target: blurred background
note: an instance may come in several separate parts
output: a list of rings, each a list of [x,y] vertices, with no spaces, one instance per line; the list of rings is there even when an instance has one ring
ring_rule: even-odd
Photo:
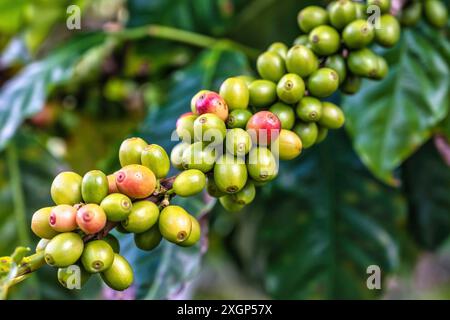
[[[351,97],[333,96],[344,109],[347,119],[346,129],[331,133],[325,142],[306,151],[296,160],[283,164],[277,180],[261,189],[256,200],[245,211],[235,214],[225,212],[211,200],[201,196],[180,201],[191,213],[203,214],[209,227],[200,246],[187,249],[164,243],[150,253],[134,248],[132,237],[119,234],[123,253],[132,264],[136,274],[135,285],[121,294],[104,288],[94,276],[82,290],[66,290],[58,284],[55,269],[44,267],[26,281],[10,290],[10,299],[171,299],[184,298],[207,299],[450,299],[450,153],[449,80],[450,46],[448,30],[436,31],[423,23],[412,29],[404,30],[400,44],[384,53],[392,68],[389,77],[381,82],[365,81],[361,92]],[[31,216],[35,210],[50,204],[50,185],[57,172],[69,169],[82,174],[94,168],[113,173],[119,166],[117,155],[121,140],[136,135],[170,149],[176,143],[169,140],[178,115],[188,111],[190,98],[200,89],[217,90],[224,78],[242,74],[255,74],[255,57],[276,40],[290,45],[299,34],[296,18],[299,9],[319,1],[275,0],[98,0],[91,1],[0,0],[0,256],[9,255],[17,245],[35,246],[37,239],[29,229]],[[369,290],[366,285],[369,265],[381,266],[382,290]],[[68,5],[77,5],[81,13],[81,29],[69,30],[66,24]]]

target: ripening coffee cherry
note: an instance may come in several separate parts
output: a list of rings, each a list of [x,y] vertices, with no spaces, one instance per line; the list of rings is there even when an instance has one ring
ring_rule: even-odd
[[[217,186],[220,191],[231,194],[239,191],[245,186],[247,179],[247,171],[245,161],[241,158],[235,158],[233,155],[225,154],[219,158],[214,167],[214,179]]]
[[[75,263],[81,256],[84,248],[84,244],[82,238],[78,234],[71,232],[66,233],[62,233],[55,236],[47,245],[45,249],[45,253],[44,257],[47,264],[51,266],[58,267],[66,267],[71,265]]]
[[[201,229],[200,225],[198,221],[195,217],[191,216],[190,217],[192,225],[191,232],[188,238],[182,242],[178,243],[179,246],[185,247],[189,247],[195,245],[200,240],[201,236]]]
[[[279,119],[272,113],[268,111],[261,111],[254,114],[249,120],[245,128],[252,138],[253,142],[259,145],[268,145],[271,141],[275,140],[278,135],[281,128],[281,123]]]
[[[304,82],[302,78],[296,74],[292,73],[288,73],[283,76],[280,80],[277,85],[277,95],[279,99],[286,103],[291,104],[297,103],[303,96],[305,91],[305,86]]]
[[[46,246],[47,246],[50,241],[50,239],[40,239],[37,245],[36,246],[35,251],[36,253],[45,251]]]
[[[225,195],[226,195],[226,193],[219,190],[219,189],[216,183],[215,182],[213,175],[212,175],[208,177],[207,186],[207,191],[210,196],[217,198],[219,198]]]
[[[322,98],[327,97],[334,93],[338,89],[339,85],[339,77],[336,71],[332,69],[328,68],[321,68],[316,71],[308,78],[308,82],[307,86],[310,94],[316,97]]]
[[[116,184],[116,178],[115,174],[111,174],[107,176],[108,184],[108,193],[110,194],[114,193],[118,193],[119,192]]]
[[[114,257],[114,253],[112,248],[106,241],[100,240],[96,240],[89,242],[85,245],[84,250],[81,257],[81,261],[84,267],[88,272],[93,273],[101,272],[107,269],[112,265]]]
[[[58,205],[60,206],[53,207],[49,219],[49,223],[52,228],[56,231],[61,232],[67,232],[75,230],[78,226],[76,221],[77,209],[72,206],[66,205]]]
[[[53,229],[49,224],[49,220],[51,213],[53,207],[47,207],[38,210],[33,214],[31,224],[31,228],[34,234],[41,238],[48,239],[52,238],[59,233]]]
[[[339,30],[343,29],[346,25],[356,19],[356,13],[357,15],[355,3],[350,0],[339,0],[330,4],[328,10],[329,14],[329,18],[332,26]]]
[[[307,123],[303,122],[299,122],[294,128],[294,132],[299,136],[302,142],[302,147],[306,149],[314,145],[317,139],[318,133],[318,128],[316,124],[317,123],[311,122]]]
[[[80,208],[77,212],[76,221],[79,227],[84,233],[89,234],[94,234],[100,231],[105,227],[107,219],[104,211],[99,205],[95,204],[87,204]]]
[[[138,233],[134,234],[134,241],[136,246],[140,249],[146,251],[150,251],[156,248],[160,243],[162,239],[162,236],[159,230],[159,229],[158,225],[155,225],[146,231],[141,233]]]
[[[276,89],[276,85],[274,82],[267,80],[254,80],[249,86],[249,90],[250,98],[249,102],[251,106],[258,108],[262,108],[267,107],[274,103],[277,98]]]
[[[373,25],[367,20],[360,19],[354,21],[346,26],[342,34],[343,40],[346,46],[351,49],[359,49],[363,48],[371,43],[375,37],[375,33]]]
[[[345,61],[342,55],[336,54],[337,55],[330,56],[326,59],[325,63],[325,67],[332,69],[336,71],[339,77],[339,81],[340,85],[346,78],[347,74],[347,66]]]
[[[378,6],[381,12],[381,13],[385,13],[389,12],[391,5],[391,0],[367,0],[367,6]]]
[[[375,41],[379,44],[385,47],[391,47],[395,45],[398,41],[400,37],[401,28],[399,23],[397,19],[393,16],[389,14],[383,14],[379,19],[379,28],[375,29]]]
[[[269,111],[276,115],[279,120],[280,120],[282,129],[290,129],[294,126],[295,120],[295,114],[294,109],[290,106],[282,102],[278,102],[276,103],[270,107]]]
[[[120,192],[126,195],[131,198],[137,199],[141,199],[149,197],[155,189],[156,183],[156,178],[153,172],[148,168],[144,166],[140,165],[128,165],[119,170],[116,175],[116,184]]]
[[[328,128],[323,127],[319,126],[318,129],[319,127],[317,138],[315,143],[318,144],[325,140],[328,134]]]
[[[320,100],[316,98],[308,96],[300,100],[296,107],[296,113],[299,118],[300,119],[305,122],[316,122],[321,118],[322,114],[322,104]]]
[[[232,129],[235,128],[245,128],[248,121],[251,118],[252,114],[249,110],[239,109],[235,110],[234,110],[230,113],[226,123],[227,127]]]
[[[207,143],[213,145],[220,145],[225,138],[226,134],[226,126],[224,121],[217,116],[211,113],[203,114],[196,119],[194,123],[194,132],[195,140]]]
[[[367,48],[359,50],[350,52],[347,62],[350,71],[355,75],[363,77],[372,78],[377,75],[379,66],[379,62],[378,57],[374,52]]]
[[[194,139],[194,122],[198,116],[192,113],[193,112],[189,112],[182,115],[177,119],[176,124],[176,131],[178,136],[181,140],[185,142],[190,143],[195,140]],[[142,153],[141,155],[141,163],[142,161]]]
[[[305,33],[309,32],[317,26],[324,25],[328,23],[328,14],[326,10],[318,6],[308,6],[299,12],[297,19],[300,29]]]
[[[422,15],[422,6],[423,6],[421,1],[415,1],[406,5],[402,10],[400,14],[400,22],[403,26],[410,27],[416,25],[419,21]]]
[[[131,212],[132,207],[132,203],[130,199],[126,195],[119,193],[114,193],[109,195],[103,199],[100,205],[104,211],[107,217],[107,220],[110,221],[117,222],[125,220]]]
[[[84,286],[84,285],[90,278],[91,274],[86,271],[82,265],[76,263],[76,265],[63,268],[58,268],[57,277],[60,284],[64,287],[68,289],[72,289],[76,288],[79,289]]]
[[[286,61],[286,68],[289,73],[294,73],[298,75],[303,78],[309,76],[313,72],[318,69],[319,64],[316,55],[309,48],[304,45],[295,45],[287,52]]]
[[[252,146],[252,142],[250,134],[243,129],[239,128],[235,128],[228,131],[226,135],[226,149],[229,154],[236,156],[241,157],[246,155],[250,150]]]
[[[349,75],[345,78],[347,79],[342,83],[340,88],[343,93],[351,95],[359,91],[361,84],[361,79],[359,76],[353,75]]]
[[[229,78],[224,81],[221,86],[219,92],[220,96],[224,99],[230,111],[238,109],[247,109],[249,102],[249,92],[247,83],[242,79],[235,77]]]
[[[62,204],[73,205],[82,202],[81,188],[82,180],[81,176],[73,172],[62,172],[56,176],[51,186],[51,196],[56,205]]]
[[[278,165],[276,160],[274,156],[268,148],[264,147],[258,147],[252,149],[249,154],[247,164],[248,173],[251,178],[256,181],[260,182],[271,181],[277,176],[278,172]]]
[[[311,43],[309,41],[309,35],[305,34],[303,35],[301,35],[296,38],[293,43],[293,46],[299,45],[304,46],[309,49],[311,50]]]
[[[267,51],[269,52],[273,52],[277,54],[284,59],[286,59],[288,48],[284,43],[280,42],[274,42],[268,47]]]
[[[108,195],[109,189],[108,179],[104,173],[98,170],[92,170],[85,174],[82,181],[82,185],[81,190],[83,199],[85,203],[93,203],[98,204]]]
[[[208,145],[206,145],[202,142],[197,142],[185,148],[187,149],[183,153],[181,161],[183,169],[197,169],[205,173],[209,172],[213,168],[216,158],[215,148]]]
[[[174,243],[179,243],[185,241],[189,236],[191,232],[192,228],[192,222],[190,216],[183,208],[179,206],[169,205],[162,210],[159,219],[159,229],[163,237],[167,240]]]
[[[157,179],[160,179],[166,177],[170,169],[170,160],[168,155],[166,151],[160,146],[156,144],[150,144],[142,151],[141,156],[141,164],[149,168],[155,175]]]
[[[193,113],[201,115],[207,113],[214,114],[218,117],[223,121],[226,121],[229,112],[228,107],[225,101],[218,93],[210,91],[202,94],[198,97],[195,104],[196,108],[196,112]]]
[[[213,91],[207,90],[201,90],[193,96],[190,103],[191,108],[191,112],[194,114],[198,114],[196,108],[197,99],[201,96],[205,94],[211,93]]]
[[[302,148],[302,142],[298,135],[292,131],[283,129],[280,132],[279,137],[274,142],[275,146],[274,151],[278,151],[277,155],[278,155],[280,160],[291,160],[297,157],[301,154]]]
[[[324,101],[322,104],[323,105],[322,110],[322,116],[320,120],[319,121],[319,125],[322,127],[330,129],[337,129],[343,126],[343,125],[345,121],[345,117],[341,109],[333,103]]]
[[[199,193],[205,188],[206,184],[206,178],[204,173],[199,170],[195,169],[192,169],[181,172],[175,179],[173,185],[173,189],[176,194],[182,197],[189,197]]]
[[[127,231],[135,233],[139,233],[144,232],[152,227],[158,220],[159,214],[159,210],[158,206],[154,203],[149,201],[139,201],[133,203],[132,211],[129,215],[121,224]]]
[[[237,193],[231,195],[233,201],[240,205],[247,205],[251,203],[254,199],[256,195],[256,189],[254,183],[251,181],[247,181],[247,182],[243,189],[241,190]]]
[[[340,37],[338,32],[333,28],[329,26],[325,25],[320,25],[312,30],[309,36],[309,42],[311,43],[311,47],[314,52],[319,55],[324,56],[332,55],[338,51],[340,47]]]
[[[285,74],[285,64],[284,60],[281,56],[276,53],[267,51],[258,56],[257,62],[257,70],[260,76],[264,79],[276,82]]]
[[[246,205],[243,205],[236,203],[232,197],[234,195],[226,195],[222,197],[220,197],[219,201],[225,210],[229,212],[238,212],[242,210],[245,206]]]
[[[107,242],[111,247],[112,248],[114,253],[120,253],[120,243],[118,239],[116,237],[109,233],[105,237],[104,236],[102,240]]]
[[[134,137],[135,138],[130,138],[123,141],[120,147],[119,152],[119,160],[122,167],[129,165],[136,164],[141,164],[141,153],[147,144],[144,140],[140,138]]]
[[[112,264],[110,268],[101,273],[102,280],[111,288],[118,291],[122,291],[130,287],[134,281],[134,277],[132,268],[128,261],[123,257],[116,253]]]
[[[182,161],[182,157],[184,152],[187,148],[191,146],[189,143],[182,142],[178,144],[172,149],[170,156],[170,159],[172,166],[179,170],[183,170]]]

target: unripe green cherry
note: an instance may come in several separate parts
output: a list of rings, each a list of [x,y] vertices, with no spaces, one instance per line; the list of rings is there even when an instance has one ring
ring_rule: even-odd
[[[366,19],[367,13],[367,7],[365,3],[354,2],[354,4],[356,12],[355,19]]]
[[[186,113],[182,115],[177,119],[176,124],[176,132],[178,136],[181,140],[185,142],[190,143],[194,140],[194,121],[197,119],[198,115],[194,114],[190,113]],[[142,160],[142,155],[143,151],[142,150],[141,157],[141,162]]]
[[[317,6],[308,6],[299,12],[297,19],[298,24],[301,30],[306,33],[310,32],[313,29],[318,26],[328,24],[328,14],[326,10],[321,7]]]
[[[182,242],[178,243],[176,243],[180,246],[185,247],[189,247],[195,245],[200,240],[201,236],[201,229],[200,224],[196,218],[190,215],[190,217],[192,225],[191,232],[188,238]]]
[[[282,102],[278,102],[276,103],[270,107],[269,111],[276,115],[277,116],[281,123],[281,128],[284,129],[290,129],[294,126],[295,120],[295,114],[294,109],[290,106]]]
[[[248,173],[252,179],[259,182],[270,181],[276,177],[278,173],[278,165],[275,158],[269,149],[265,147],[258,147],[252,149],[249,154],[247,164]]]
[[[336,71],[339,77],[339,82],[340,84],[345,81],[347,74],[347,67],[346,63],[344,59],[341,55],[337,54],[327,58],[325,62],[325,67],[332,69]]]
[[[183,169],[182,161],[182,157],[185,150],[191,146],[191,144],[183,142],[181,142],[176,145],[172,150],[170,155],[170,159],[171,163],[176,169],[181,170]]]
[[[266,51],[259,56],[257,60],[257,69],[260,76],[264,79],[276,82],[285,74],[285,64],[284,60],[281,56],[276,53]]]
[[[419,21],[422,15],[422,7],[423,5],[421,1],[414,1],[414,2],[407,4],[402,10],[400,14],[400,22],[403,26],[410,27],[416,25]]]
[[[303,96],[305,91],[305,86],[304,82],[302,78],[296,74],[292,73],[288,73],[283,76],[280,80],[277,85],[277,94],[280,100],[286,103],[291,104],[297,103]]]
[[[311,122],[307,123],[303,122],[299,122],[294,128],[294,132],[299,136],[302,142],[302,147],[306,149],[307,148],[311,147],[316,142],[318,134],[318,128],[316,124],[317,123]]]
[[[389,12],[391,5],[391,0],[367,0],[367,5],[368,7],[373,6],[378,6],[382,14],[383,13]]]
[[[333,103],[324,101],[322,104],[323,105],[322,112],[322,116],[320,120],[319,121],[319,125],[326,128],[331,129],[337,129],[343,126],[343,125],[345,121],[345,117],[341,109]]]
[[[75,207],[67,205],[58,205],[60,206],[53,207],[49,219],[49,223],[52,228],[56,231],[61,232],[68,232],[77,229],[77,224],[76,220],[77,210]]]
[[[189,236],[191,232],[192,228],[192,222],[190,216],[183,208],[179,206],[169,205],[162,210],[160,215],[159,222],[159,229],[163,237],[167,240],[174,243],[179,243],[185,241]]]
[[[240,205],[247,205],[251,203],[254,199],[256,195],[256,189],[254,183],[251,181],[247,181],[247,182],[243,189],[237,193],[231,195],[233,201]]]
[[[309,36],[306,34],[302,35],[301,35],[296,38],[293,43],[293,46],[299,45],[304,46],[309,49],[311,50],[311,45],[309,41]]]
[[[122,167],[129,165],[136,164],[141,164],[141,153],[147,144],[144,140],[140,138],[134,137],[135,138],[130,138],[123,141],[120,147],[119,152],[119,160]]]
[[[237,109],[239,110],[234,110],[230,113],[226,123],[227,127],[231,129],[236,128],[245,128],[248,121],[251,118],[252,114],[249,110]]]
[[[301,99],[297,105],[296,109],[296,113],[299,118],[300,119],[306,122],[317,121],[321,118],[322,114],[322,105],[321,101],[316,98],[308,96]]]
[[[45,249],[45,253],[44,257],[47,264],[51,266],[58,267],[65,267],[69,266],[73,264],[81,257],[84,247],[83,241],[79,235],[75,233],[70,232],[66,233],[62,233],[55,236],[47,245]]]
[[[215,182],[220,191],[231,194],[239,191],[245,186],[247,179],[247,171],[246,166],[244,160],[240,158],[236,158],[229,154],[225,154],[219,158],[214,167],[214,176]]]
[[[385,47],[391,47],[395,45],[398,41],[400,37],[401,28],[399,23],[397,19],[393,16],[389,14],[383,14],[379,19],[379,28],[375,28],[375,41],[379,44]]]
[[[246,82],[247,88],[254,80],[255,82],[255,78],[253,76],[247,75],[242,75],[235,77],[242,80],[244,80],[245,84]]]
[[[36,253],[45,251],[46,246],[47,246],[50,241],[50,239],[40,239],[37,245],[36,246],[35,251]]]
[[[278,155],[280,160],[291,160],[297,157],[301,154],[302,148],[302,142],[299,136],[292,131],[284,129],[282,129],[278,137],[274,142],[276,147],[275,148],[275,152],[278,147]]]
[[[336,71],[332,69],[328,68],[320,68],[309,77],[307,86],[310,94],[316,97],[322,98],[327,97],[334,93],[338,89],[339,85],[339,77]]]
[[[197,142],[187,147],[183,153],[181,163],[182,161],[182,168],[186,170],[187,169],[197,169],[205,173],[209,172],[214,166],[216,158],[215,153],[215,149],[209,146],[205,146],[203,142]]]
[[[207,187],[207,191],[210,196],[217,198],[219,198],[225,195],[226,193],[219,190],[219,189],[216,183],[215,183],[213,175],[212,175],[208,177]]]
[[[182,197],[189,197],[199,193],[205,188],[206,184],[206,179],[205,175],[202,171],[195,169],[192,169],[181,172],[175,179],[173,185],[173,189],[176,194]]]
[[[118,239],[110,233],[106,235],[106,236],[101,239],[106,242],[110,245],[113,250],[114,253],[120,253],[120,243]]]
[[[100,205],[104,211],[107,217],[107,220],[110,221],[117,222],[125,220],[129,215],[131,213],[132,205],[130,198],[123,194],[119,193],[113,193],[104,198]]]
[[[68,289],[81,289],[86,282],[90,279],[91,274],[86,271],[83,266],[77,263],[76,265],[70,266],[63,268],[58,268],[57,277],[60,284],[64,287]]]
[[[340,46],[340,37],[338,32],[333,28],[324,24],[313,29],[309,35],[309,41],[311,44],[312,50],[317,54],[322,56],[326,56],[331,55],[335,53],[339,50]]]
[[[82,180],[81,176],[73,172],[62,172],[56,176],[51,186],[51,196],[56,205],[62,204],[73,205],[82,202],[81,188]]]
[[[40,209],[33,214],[31,224],[31,228],[34,234],[41,238],[48,239],[52,238],[59,233],[53,229],[49,224],[49,220],[53,206]]]
[[[381,56],[377,56],[377,61],[378,67],[376,72],[372,77],[373,79],[380,80],[384,78],[388,73],[389,69],[389,67],[386,60]]]
[[[345,78],[347,79],[342,83],[340,88],[343,93],[351,95],[359,91],[361,84],[361,79],[359,76],[353,75],[349,75]]]
[[[250,99],[250,105],[258,108],[262,108],[267,107],[274,103],[277,98],[276,85],[274,82],[267,80],[256,80],[251,83],[249,87]]]
[[[150,144],[142,151],[141,156],[141,164],[149,168],[155,175],[157,179],[160,179],[166,177],[170,169],[170,160],[168,155],[166,151],[160,146],[156,144]]]
[[[350,0],[339,0],[334,2],[330,5],[328,9],[329,13],[329,18],[332,26],[339,30],[343,29],[349,23],[356,19],[356,7],[354,3]]]
[[[227,78],[222,84],[220,88],[219,94],[220,94],[227,104],[230,110],[241,109],[247,109],[249,102],[249,92],[247,84],[245,80],[235,77],[231,78]]]
[[[203,114],[196,119],[194,123],[194,135],[196,141],[204,142],[213,145],[220,145],[223,141],[226,135],[226,126],[224,122],[217,115],[207,113]]]
[[[307,77],[313,72],[317,70],[319,65],[318,60],[314,53],[307,47],[303,45],[294,45],[288,52],[286,58],[286,67],[289,73],[294,73],[302,77]]]
[[[121,223],[124,228],[128,231],[134,233],[139,233],[144,232],[152,227],[158,220],[159,214],[159,210],[158,206],[154,203],[150,201],[139,201],[133,203],[132,211],[126,219]]]
[[[317,138],[315,143],[318,144],[325,140],[328,134],[328,128],[323,127],[319,126],[318,129],[319,127]]]
[[[376,76],[378,72],[379,64],[378,56],[374,52],[367,48],[359,50],[350,52],[347,62],[350,71],[354,74],[358,76],[372,78]]]
[[[114,257],[113,263],[110,268],[101,273],[101,276],[104,282],[111,288],[118,291],[122,291],[126,289],[131,286],[134,280],[134,277],[132,268],[128,261],[123,257],[116,253]]]
[[[156,248],[160,243],[162,239],[162,236],[159,230],[158,225],[155,225],[146,231],[141,233],[138,233],[134,234],[134,241],[137,247],[142,250],[146,251],[150,251]]]
[[[129,165],[124,167],[116,173],[116,184],[120,192],[121,193],[126,195],[131,198],[137,199],[141,199],[149,197],[154,191],[156,186],[156,178],[153,172],[148,168],[142,165]]]
[[[225,195],[219,199],[219,201],[225,210],[229,212],[237,212],[242,210],[245,206],[246,205],[243,205],[236,203],[232,197],[234,195]]]
[[[252,142],[251,137],[249,133],[243,129],[239,128],[235,128],[228,131],[226,137],[226,149],[229,154],[236,156],[245,156],[250,150],[252,146]]]
[[[93,273],[101,272],[107,269],[112,265],[114,257],[114,253],[112,248],[106,241],[100,240],[96,240],[89,242],[85,245],[81,260],[84,267],[88,272]]]
[[[82,183],[81,192],[82,190],[82,196],[85,203],[93,203],[98,204],[108,195],[109,191],[109,187],[108,180],[105,174],[98,170],[93,170],[86,173],[83,178]]]
[[[359,49],[364,47],[370,44],[373,40],[375,36],[374,28],[370,22],[366,20],[360,19],[354,21],[345,27],[342,35],[344,43],[348,48],[353,49]]]
[[[269,52],[273,52],[277,54],[284,59],[286,59],[286,55],[288,50],[288,48],[284,43],[280,42],[274,42],[268,47],[267,51]]]

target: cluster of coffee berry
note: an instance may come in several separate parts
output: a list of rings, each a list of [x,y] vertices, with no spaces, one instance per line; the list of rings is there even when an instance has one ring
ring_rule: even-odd
[[[180,182],[179,178],[164,180],[170,169],[170,161],[166,152],[161,146],[153,144],[149,145],[141,138],[129,138],[120,145],[119,157],[122,168],[113,174],[106,176],[102,171],[94,170],[86,173],[83,177],[73,172],[62,172],[54,180],[51,187],[51,196],[56,206],[43,208],[33,214],[31,227],[32,231],[41,238],[35,252],[43,251],[45,260],[47,264],[58,268],[58,279],[63,286],[67,286],[67,279],[74,271],[67,267],[77,264],[81,271],[81,286],[93,273],[99,273],[106,284],[116,290],[124,290],[133,283],[133,271],[126,259],[119,254],[120,248],[117,238],[107,233],[114,227],[124,233],[133,233],[136,246],[141,249],[150,251],[158,246],[162,238],[181,246],[193,246],[200,238],[200,226],[197,220],[180,206],[170,205],[170,194],[166,188],[171,188],[172,180],[175,189]]]
[[[442,1],[438,0],[414,0],[408,2],[402,10],[399,18],[402,25],[407,27],[416,25],[420,20],[423,16],[430,25],[436,28],[443,28],[447,24],[448,18],[448,11],[445,5]]]

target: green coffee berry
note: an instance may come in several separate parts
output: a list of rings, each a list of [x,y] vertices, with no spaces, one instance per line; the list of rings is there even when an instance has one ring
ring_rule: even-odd
[[[225,195],[219,199],[219,201],[225,210],[229,212],[237,212],[242,210],[245,206],[246,205],[243,205],[236,203],[232,197],[234,195]]]
[[[141,156],[141,164],[149,168],[155,175],[157,179],[160,179],[166,177],[170,169],[170,160],[168,155],[166,151],[161,146],[154,144],[150,144],[142,151]]]
[[[175,179],[173,185],[173,189],[176,194],[182,197],[189,197],[199,193],[205,188],[206,184],[206,178],[204,173],[199,170],[195,169],[192,169],[181,172]]]
[[[81,192],[82,178],[81,176],[73,172],[62,172],[56,176],[51,186],[51,196],[56,205],[62,204],[73,205],[82,202],[82,196]]]
[[[310,94],[316,97],[321,97],[319,98],[327,97],[334,93],[338,89],[339,85],[339,77],[336,71],[332,69],[328,68],[321,68],[316,71],[309,77],[307,87],[308,85],[308,90]]]
[[[389,12],[391,5],[391,0],[367,0],[367,5],[368,7],[372,6],[376,6],[380,8],[381,13],[385,13]]]
[[[296,74],[292,73],[288,73],[283,76],[280,80],[277,85],[277,94],[280,100],[286,103],[291,104],[296,103],[303,97],[305,90],[305,86],[304,82],[302,78]]]
[[[302,147],[306,149],[307,148],[311,147],[316,142],[318,134],[318,128],[316,124],[317,123],[311,122],[307,123],[303,122],[299,122],[294,128],[294,132],[299,136],[302,142]]]
[[[159,222],[159,229],[163,237],[167,240],[174,243],[179,243],[185,241],[189,236],[191,232],[192,228],[192,222],[190,216],[183,208],[179,206],[169,205],[162,210],[160,215]]]
[[[162,239],[162,236],[159,230],[159,229],[158,225],[155,225],[146,231],[141,233],[134,234],[134,241],[137,247],[142,250],[146,251],[150,251],[156,248],[160,243]]]
[[[365,47],[364,49],[353,51],[350,53],[347,61],[349,69],[352,73],[358,76],[371,78],[377,75],[379,65],[378,56],[369,49]]]
[[[249,92],[247,84],[245,80],[235,77],[233,78],[229,78],[223,82],[220,88],[220,94],[227,104],[230,110],[241,109],[247,109],[249,102]]]
[[[276,103],[270,107],[269,111],[276,115],[277,116],[281,123],[281,128],[284,129],[290,129],[294,126],[295,120],[295,114],[294,109],[290,106],[282,102],[278,102]]]
[[[207,113],[203,114],[196,119],[194,123],[194,132],[195,140],[211,144],[212,145],[218,145],[222,143],[225,137],[226,133],[226,126],[224,122],[217,116],[213,114]]]
[[[319,65],[318,60],[314,53],[307,47],[303,45],[295,45],[287,52],[286,59],[286,68],[289,73],[294,73],[298,75],[303,78],[309,76],[313,72],[317,70]]]
[[[346,46],[351,49],[359,49],[364,47],[370,44],[373,40],[375,36],[374,28],[370,22],[362,19],[360,19],[352,22],[346,26],[342,34],[343,40]]]
[[[359,76],[353,75],[351,75],[351,74],[347,76],[345,81],[344,82],[341,86],[341,91],[347,94],[353,94],[357,92],[360,88],[361,84],[361,79]]]
[[[106,242],[110,245],[113,250],[114,253],[120,253],[120,243],[118,239],[110,233],[103,237],[103,239],[102,240]]]
[[[231,155],[225,154],[219,158],[214,167],[214,179],[216,184],[220,191],[227,193],[235,193],[241,190],[245,186],[247,179],[247,171],[246,166],[244,160],[240,158],[236,158]]]
[[[201,228],[199,223],[197,219],[192,216],[190,216],[191,221],[192,225],[191,232],[188,238],[182,242],[178,243],[176,243],[180,246],[185,247],[189,247],[194,245],[200,240],[201,236]]]
[[[313,29],[309,35],[309,41],[311,44],[312,50],[317,54],[322,56],[326,56],[331,55],[335,53],[339,50],[340,46],[340,37],[338,32],[333,28],[324,24]]]
[[[226,151],[232,155],[240,157],[240,156],[244,156],[248,153],[252,146],[252,142],[250,134],[244,130],[240,128],[236,128],[228,131],[226,135]]]
[[[247,181],[247,182],[243,189],[241,190],[237,193],[231,195],[233,201],[240,205],[247,205],[251,203],[254,199],[256,195],[256,189],[254,183],[251,181]]]
[[[254,107],[259,108],[267,107],[274,103],[277,97],[276,87],[277,87],[275,83],[271,81],[267,80],[256,80],[251,83],[249,87],[250,99],[250,105]]]
[[[238,109],[240,110],[233,110],[230,114],[228,118],[226,123],[228,128],[245,128],[248,121],[251,118],[252,114],[249,110]]]
[[[107,220],[117,222],[125,220],[131,212],[132,208],[132,203],[129,197],[123,194],[117,193],[113,193],[104,198],[100,205],[104,211],[107,217]]]
[[[276,53],[266,51],[259,56],[257,60],[257,69],[260,76],[264,79],[276,82],[285,74],[285,64],[284,60],[281,56]]]
[[[111,288],[115,290],[122,291],[130,287],[133,282],[134,278],[133,271],[128,261],[123,257],[116,253],[114,257],[113,263],[110,268],[101,273],[101,276],[104,282]]]
[[[114,253],[112,248],[106,241],[100,240],[94,240],[86,244],[83,252],[81,257],[81,261],[84,267],[88,272],[93,273],[101,272],[107,269],[112,265],[114,257]]]
[[[343,126],[345,119],[344,115],[342,111],[339,107],[334,104],[330,102],[323,102],[322,105],[322,116],[320,120],[319,121],[319,125],[322,127],[330,129],[337,129]]]
[[[45,253],[44,257],[47,264],[52,266],[59,267],[65,267],[69,266],[73,264],[81,257],[84,247],[83,241],[79,235],[75,233],[70,232],[59,234],[52,238],[45,248]]]
[[[341,84],[345,81],[347,74],[347,67],[346,63],[342,55],[335,54],[337,55],[330,56],[326,59],[325,63],[325,67],[332,69],[336,71],[339,77],[339,84]]]
[[[278,173],[278,165],[275,158],[269,149],[265,147],[257,147],[252,149],[249,153],[247,164],[248,173],[250,177],[254,180],[259,182],[270,181],[276,177]]]
[[[318,144],[325,140],[328,134],[328,128],[323,127],[319,126],[317,138],[315,143]]]
[[[379,44],[385,47],[391,47],[395,45],[398,41],[400,37],[400,25],[396,18],[389,14],[383,14],[379,19],[379,28],[375,29],[375,41]]]
[[[321,118],[322,112],[322,105],[321,101],[316,98],[312,97],[303,97],[305,98],[301,99],[297,105],[296,109],[296,113],[299,118],[300,119],[306,122],[317,121]]]
[[[273,52],[277,54],[284,59],[286,59],[288,48],[284,43],[279,42],[275,42],[271,44],[267,50],[269,52]]]
[[[299,27],[303,32],[308,33],[313,29],[318,26],[323,25],[328,23],[328,14],[326,10],[318,6],[308,6],[299,12],[297,19]]]
[[[158,206],[154,203],[149,201],[142,201],[134,202],[131,212],[125,220],[121,224],[127,231],[135,233],[139,233],[144,232],[152,227],[158,220],[159,214],[159,210]]]
[[[356,13],[357,15],[355,3],[350,0],[340,0],[334,2],[330,5],[328,9],[330,22],[331,22],[332,26],[339,30],[343,29],[349,23],[356,19]]]
[[[84,176],[82,180],[81,190],[83,199],[85,203],[93,203],[98,204],[108,195],[109,189],[108,179],[104,173],[98,170],[94,170],[87,172]]]
[[[203,142],[197,142],[187,147],[184,151],[181,160],[183,170],[184,169],[197,169],[205,173],[209,172],[214,166],[215,161],[216,157],[215,154],[215,150],[209,146],[205,146]]]
[[[143,139],[134,137],[136,138],[130,138],[123,141],[120,147],[119,152],[119,160],[122,167],[133,164],[141,164],[141,153],[147,144]]]
[[[403,26],[410,27],[416,25],[419,21],[422,15],[422,2],[419,0],[417,0],[406,5],[402,10],[400,14],[400,22]]]
[[[226,195],[226,193],[219,190],[219,189],[216,183],[215,183],[213,175],[212,175],[208,177],[207,187],[207,191],[210,196],[217,198],[219,198],[225,195]]]
[[[278,155],[280,160],[291,160],[297,157],[301,154],[302,148],[302,142],[298,135],[292,131],[284,129],[282,129],[278,137],[274,142],[276,146],[275,151],[277,147]]]
[[[189,143],[182,142],[178,144],[172,149],[170,156],[170,160],[172,164],[176,169],[181,170],[183,169],[182,160],[182,156],[184,152],[187,148],[191,146]]]

